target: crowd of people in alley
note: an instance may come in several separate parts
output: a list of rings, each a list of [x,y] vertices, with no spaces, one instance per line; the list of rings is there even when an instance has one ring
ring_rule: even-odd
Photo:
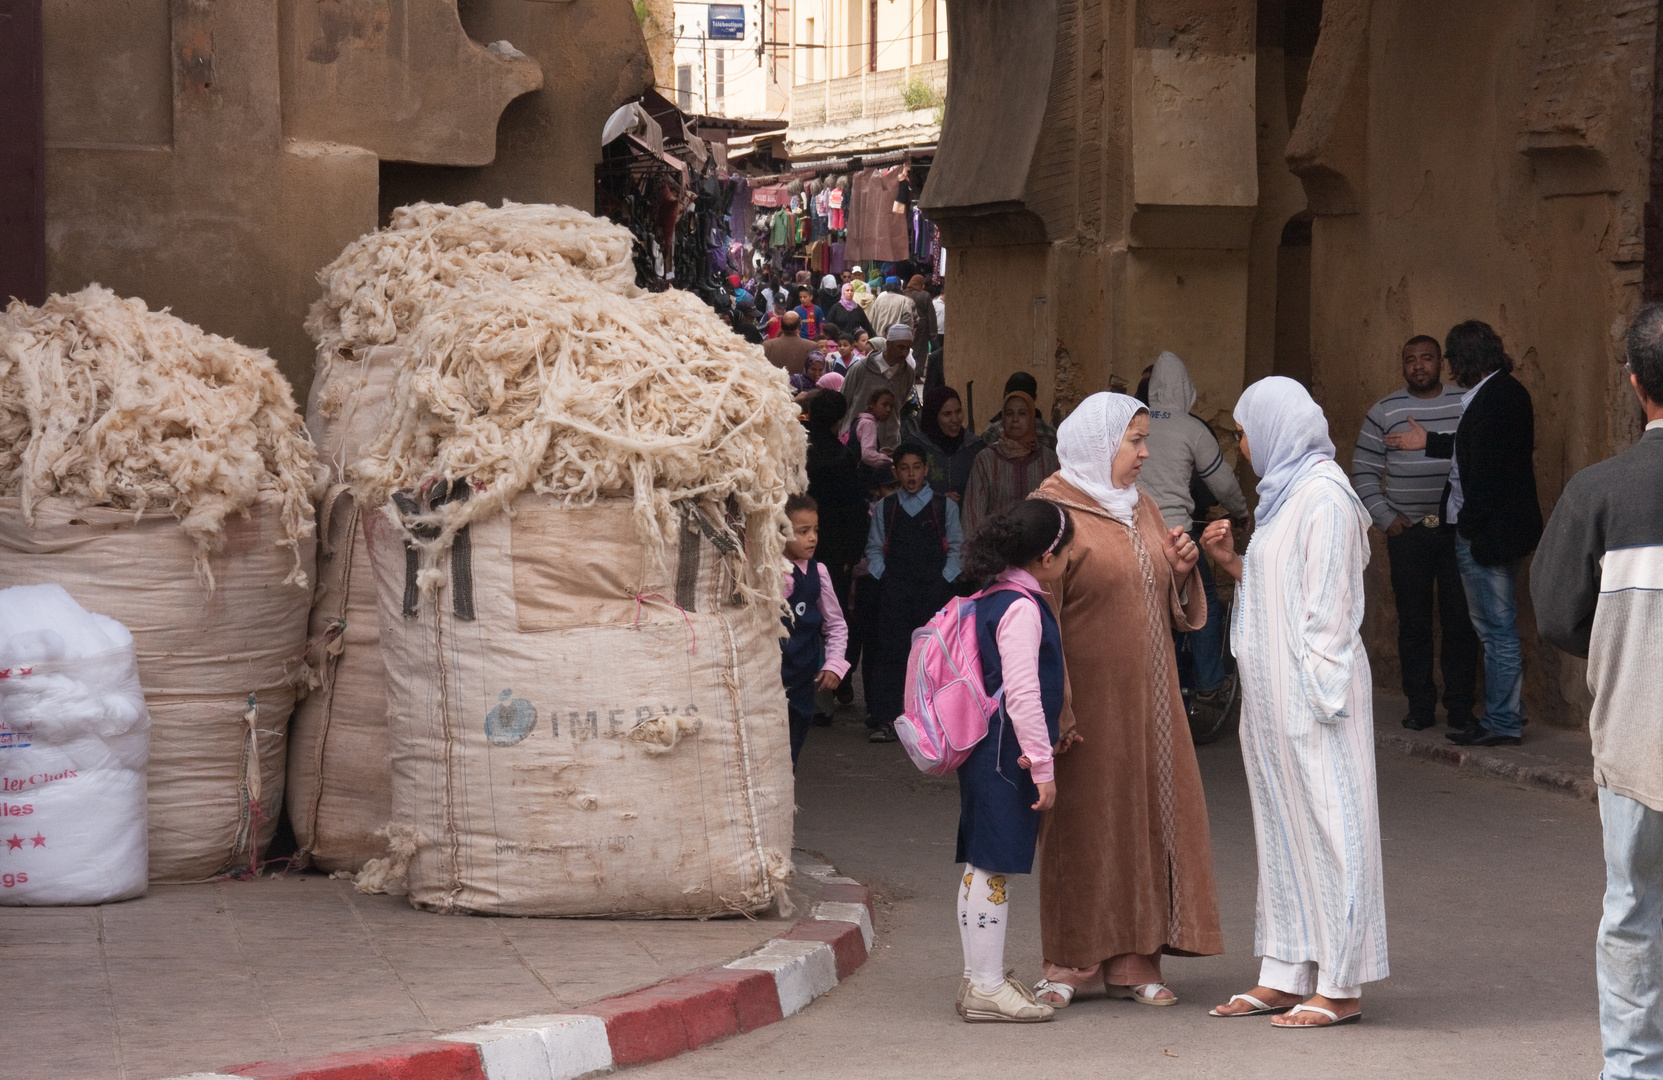
[[[1181,358],[1161,353],[1137,394],[1093,393],[1054,427],[1042,416],[1032,375],[1012,373],[997,413],[979,434],[957,391],[942,380],[940,323],[890,280],[891,313],[844,372],[824,368],[829,349],[792,344],[818,307],[788,311],[768,356],[797,376],[808,434],[808,493],[793,500],[786,667],[794,762],[834,692],[847,703],[859,667],[872,743],[894,741],[914,633],[955,597],[973,596],[983,689],[1001,695],[986,732],[958,769],[961,797],[955,890],[966,963],[955,1007],[967,1021],[1046,1021],[1092,984],[1151,1007],[1178,1002],[1160,969],[1163,955],[1209,956],[1223,952],[1204,795],[1185,710],[1218,694],[1240,694],[1242,746],[1258,843],[1257,983],[1211,1010],[1214,1017],[1270,1016],[1277,1027],[1320,1028],[1359,1022],[1363,985],[1388,976],[1370,663],[1361,636],[1371,525],[1386,537],[1409,729],[1436,724],[1434,614],[1439,618],[1446,738],[1464,746],[1517,746],[1526,724],[1516,591],[1520,560],[1536,551],[1533,597],[1540,636],[1589,663],[1595,757],[1610,880],[1598,956],[1608,1077],[1657,1076],[1663,1061],[1663,736],[1650,668],[1663,641],[1663,471],[1663,305],[1643,309],[1629,333],[1627,374],[1649,420],[1638,446],[1575,477],[1545,528],[1536,497],[1532,400],[1494,328],[1473,320],[1402,346],[1402,386],[1370,408],[1346,473],[1339,466],[1326,415],[1300,382],[1273,376],[1246,387],[1232,409],[1235,446],[1259,481],[1252,511],[1211,426],[1192,413],[1198,393]],[[1007,975],[1003,949],[1014,875],[1033,873],[1037,861],[1044,975],[1032,988]],[[1234,581],[1230,670],[1214,568]],[[1186,705],[1174,641],[1187,638]]]

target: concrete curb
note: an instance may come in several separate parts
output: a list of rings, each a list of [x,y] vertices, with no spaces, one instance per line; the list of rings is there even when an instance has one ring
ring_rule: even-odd
[[[824,864],[798,865],[798,872],[821,884],[821,899],[787,931],[746,956],[723,965],[705,968],[638,990],[593,1002],[570,1014],[550,1014],[500,1021],[427,1040],[290,1062],[260,1062],[178,1077],[173,1080],[568,1080],[662,1059],[781,1020],[799,1011],[846,978],[867,959],[873,940],[872,907],[869,890]]]
[[[1597,802],[1597,788],[1590,769],[1580,769],[1557,764],[1518,762],[1487,753],[1481,748],[1467,748],[1448,743],[1436,744],[1391,731],[1376,730],[1376,748],[1398,751],[1409,756],[1454,766],[1462,771],[1534,787],[1590,802]]]

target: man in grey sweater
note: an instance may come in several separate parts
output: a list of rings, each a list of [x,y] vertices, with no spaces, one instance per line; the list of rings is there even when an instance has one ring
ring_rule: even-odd
[[[1663,678],[1659,678],[1659,657],[1663,655],[1663,305],[1653,303],[1639,311],[1627,333],[1627,374],[1647,417],[1641,441],[1619,455],[1581,470],[1567,485],[1546,528],[1532,567],[1532,594],[1540,635],[1566,652],[1588,659],[1587,680],[1594,697],[1590,727],[1608,878],[1596,953],[1605,1080],[1636,1080],[1663,1076]]]

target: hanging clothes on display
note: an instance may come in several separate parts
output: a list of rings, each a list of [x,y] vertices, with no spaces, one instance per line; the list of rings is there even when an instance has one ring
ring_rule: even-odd
[[[907,218],[904,205],[900,214],[895,210],[906,166],[897,166],[880,170],[864,170],[855,177],[852,185],[853,201],[849,223],[846,257],[865,262],[897,262],[909,258],[909,244]]]

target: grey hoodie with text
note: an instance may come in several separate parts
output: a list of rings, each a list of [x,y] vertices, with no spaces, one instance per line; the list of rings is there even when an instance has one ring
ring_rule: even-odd
[[[1154,365],[1149,384],[1150,433],[1148,439],[1149,456],[1139,476],[1138,487],[1155,501],[1168,528],[1192,529],[1194,504],[1190,491],[1191,473],[1198,475],[1233,518],[1246,516],[1247,503],[1231,467],[1223,458],[1211,428],[1203,420],[1190,414],[1198,393],[1182,360],[1171,352],[1162,352]]]

